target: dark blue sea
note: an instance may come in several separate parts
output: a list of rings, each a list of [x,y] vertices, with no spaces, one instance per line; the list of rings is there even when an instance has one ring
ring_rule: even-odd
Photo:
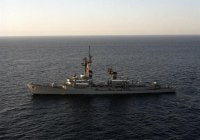
[[[0,139],[87,139],[110,139],[114,140],[139,139],[200,139],[200,36],[84,36],[66,36],[61,37],[0,37]],[[176,86],[176,94],[114,96],[116,95],[106,96],[33,96],[26,87],[27,82],[42,83],[50,83],[55,81],[61,83],[70,75],[75,73],[79,74],[83,73],[83,69],[81,65],[82,58],[88,55],[88,46],[91,45],[91,53],[93,57],[93,65],[92,65],[95,81],[99,82],[107,80],[107,67],[111,66],[118,72],[120,77],[125,78],[129,78],[146,82],[156,80],[162,83],[169,83]]]

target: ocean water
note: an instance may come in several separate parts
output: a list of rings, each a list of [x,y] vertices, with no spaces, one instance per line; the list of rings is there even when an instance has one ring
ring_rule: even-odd
[[[100,36],[72,37],[0,37],[0,139],[200,139],[200,36]],[[118,71],[120,77],[124,78],[128,77],[135,80],[148,81],[157,80],[161,83],[169,83],[175,85],[177,90],[176,94],[115,96],[34,96],[26,89],[26,83],[30,82],[47,83],[55,81],[59,83],[63,82],[67,76],[75,73],[81,74],[83,70],[81,64],[82,58],[88,54],[88,46],[91,45],[91,53],[93,57],[93,66],[94,77],[97,82],[103,81],[107,79],[106,68],[111,66]]]

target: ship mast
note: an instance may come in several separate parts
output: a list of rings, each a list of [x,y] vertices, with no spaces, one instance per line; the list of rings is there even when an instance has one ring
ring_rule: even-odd
[[[90,45],[89,48],[88,57],[85,57],[83,60],[82,66],[84,66],[84,75],[88,78],[92,78],[92,72],[91,68],[92,60],[92,56],[90,54]]]

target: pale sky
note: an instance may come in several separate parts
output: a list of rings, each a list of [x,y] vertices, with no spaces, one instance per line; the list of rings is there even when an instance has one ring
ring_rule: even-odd
[[[61,35],[155,35],[200,34],[200,0],[0,0],[0,36],[26,36]]]

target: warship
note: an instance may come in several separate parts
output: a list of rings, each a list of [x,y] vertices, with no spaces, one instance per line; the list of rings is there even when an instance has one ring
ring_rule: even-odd
[[[71,95],[106,95],[110,94],[114,95],[137,94],[150,94],[171,93],[175,93],[175,89],[173,86],[169,86],[169,85],[164,86],[155,81],[147,83],[144,83],[136,81],[124,79],[120,79],[117,72],[115,71],[110,67],[107,72],[108,72],[109,78],[105,83],[95,83],[93,79],[93,72],[91,68],[92,61],[92,57],[90,54],[90,45],[89,47],[89,52],[88,57],[83,58],[83,63],[81,63],[84,68],[84,73],[79,76],[75,75],[69,77],[61,84],[52,83],[48,84],[42,84],[28,83],[27,86],[30,92],[34,95],[52,94]]]

